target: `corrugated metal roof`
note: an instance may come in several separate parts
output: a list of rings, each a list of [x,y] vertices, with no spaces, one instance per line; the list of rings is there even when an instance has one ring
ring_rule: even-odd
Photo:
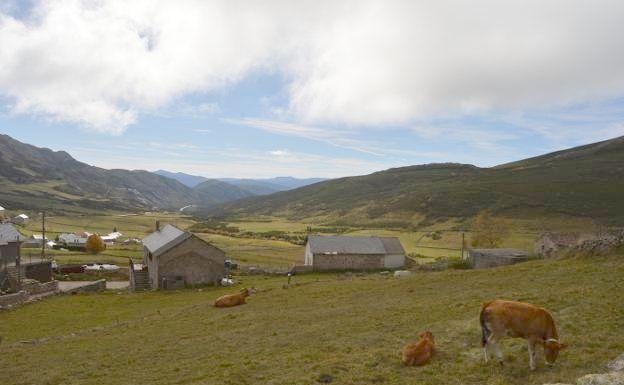
[[[528,256],[528,252],[524,250],[520,249],[502,248],[496,248],[492,249],[471,249],[470,252],[473,253],[478,253],[482,255],[496,257],[504,257],[511,258],[520,257],[524,257]]]
[[[17,231],[13,225],[8,223],[0,224],[0,245],[4,245],[10,242],[15,242],[16,240],[23,241],[27,239]]]
[[[310,235],[308,238],[310,249],[313,254],[405,254],[398,238],[390,237],[386,237],[382,238],[374,236],[365,237],[361,236],[332,236]]]
[[[143,245],[151,252],[153,256],[158,256],[166,251],[192,236],[193,235],[169,224],[167,224],[160,230],[154,232],[145,238],[143,240]]]
[[[400,241],[397,237],[380,237],[380,239],[383,244],[385,249],[388,254],[405,254],[405,251]]]

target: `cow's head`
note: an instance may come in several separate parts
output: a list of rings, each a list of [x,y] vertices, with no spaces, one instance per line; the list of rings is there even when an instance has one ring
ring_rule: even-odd
[[[432,341],[430,342],[434,342],[434,338],[432,333],[429,331],[425,331],[419,334],[419,336],[420,339],[426,339]]]
[[[548,364],[554,364],[558,356],[560,350],[563,350],[566,346],[566,344],[562,344],[557,339],[552,338],[547,340],[543,341],[544,351],[546,360]]]
[[[252,288],[247,288],[241,289],[240,293],[244,296],[246,297],[251,295],[252,294],[256,293],[256,291],[255,287],[250,287]]]

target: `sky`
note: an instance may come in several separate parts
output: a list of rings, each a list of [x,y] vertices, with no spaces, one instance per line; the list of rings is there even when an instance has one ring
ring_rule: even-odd
[[[130,0],[0,0],[0,132],[33,145],[66,151],[80,161],[107,168],[179,171],[209,177],[267,178],[276,176],[335,177],[366,174],[394,167],[437,162],[468,163],[486,167],[624,135],[624,3],[620,0],[538,0],[344,1]]]

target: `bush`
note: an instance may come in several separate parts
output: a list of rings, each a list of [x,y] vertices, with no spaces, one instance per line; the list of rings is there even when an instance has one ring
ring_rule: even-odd
[[[87,241],[85,247],[86,251],[90,253],[97,254],[98,254],[106,249],[106,245],[98,234],[91,234],[87,239]]]

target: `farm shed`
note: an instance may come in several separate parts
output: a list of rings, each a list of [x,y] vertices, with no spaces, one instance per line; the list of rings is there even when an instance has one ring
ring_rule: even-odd
[[[20,254],[20,250],[21,244],[26,238],[18,232],[12,224],[6,223],[0,225],[0,267],[4,267],[5,264],[14,264],[16,259]]]
[[[25,224],[28,222],[29,218],[26,214],[20,214],[16,216],[12,218],[11,217],[11,222],[15,224]]]
[[[403,267],[405,263],[405,251],[398,238],[394,237],[358,236],[332,236],[310,235],[305,248],[305,265],[312,266],[315,271],[346,270],[368,270],[390,268],[390,269]]]
[[[225,252],[194,235],[171,225],[166,225],[161,230],[157,222],[156,231],[143,239],[144,251],[144,264],[147,268],[150,286],[154,289],[180,288],[187,285],[210,284],[217,284],[225,275]]]
[[[476,269],[483,268],[488,268],[513,264],[528,261],[528,254],[525,250],[515,249],[495,248],[497,249],[473,249],[469,250],[469,259],[472,267]]]

